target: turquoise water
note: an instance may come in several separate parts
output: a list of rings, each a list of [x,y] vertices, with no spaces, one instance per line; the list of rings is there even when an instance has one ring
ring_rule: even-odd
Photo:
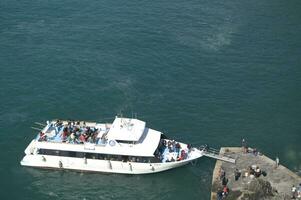
[[[110,122],[115,115],[121,112],[128,117],[137,112],[138,118],[146,121],[148,126],[164,132],[172,138],[196,145],[207,144],[214,147],[239,145],[242,137],[246,137],[250,145],[256,147],[272,158],[278,156],[284,165],[295,171],[301,171],[301,57],[301,2],[297,0],[293,1],[233,1],[229,2],[213,1],[100,1],[72,0],[68,1],[46,0],[28,1],[0,0],[0,106],[1,149],[0,170],[0,199],[142,199],[146,200],[209,199],[209,194],[214,160],[203,158],[195,165],[190,165],[158,174],[136,176],[109,174],[80,173],[68,171],[56,171],[27,168],[19,166],[24,150],[36,133],[29,128],[37,121],[42,122],[52,118],[77,119]]]

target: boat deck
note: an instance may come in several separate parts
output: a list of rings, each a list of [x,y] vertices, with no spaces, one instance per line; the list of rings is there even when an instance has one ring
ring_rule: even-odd
[[[87,142],[92,143],[98,145],[104,145],[107,143],[106,139],[106,135],[109,130],[109,126],[106,124],[87,123],[83,122],[58,121],[56,122],[51,122],[37,135],[36,140],[43,142],[43,141],[59,143],[82,144]]]
[[[144,136],[141,141],[128,143],[124,141],[121,143],[117,140],[112,139],[108,138],[108,133],[111,127],[111,124],[105,124],[89,123],[81,122],[59,121],[52,121],[45,126],[41,132],[37,135],[36,140],[42,142],[72,144],[85,145],[85,149],[90,145],[92,145],[91,149],[96,148],[93,146],[108,146],[113,147],[117,142],[119,145],[115,149],[109,148],[108,151],[116,153],[115,150],[122,149],[125,151],[133,150],[133,146],[137,147],[142,145],[142,143],[148,147],[150,147],[149,142],[153,143],[155,141],[152,136],[148,137]],[[162,139],[158,138],[160,140],[159,147],[157,143],[154,147],[152,151],[152,156],[148,153],[147,155],[150,157],[154,156],[163,163],[179,161],[188,159],[190,156],[190,149],[189,145],[182,143],[177,142],[173,140],[166,139]],[[149,135],[148,133],[149,129],[146,129],[145,134]],[[150,133],[151,136],[155,133]]]

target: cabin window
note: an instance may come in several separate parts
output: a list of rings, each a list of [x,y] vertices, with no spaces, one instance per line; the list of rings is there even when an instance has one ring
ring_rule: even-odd
[[[155,162],[156,160],[156,158],[150,157],[138,157],[134,156],[118,155],[103,154],[93,153],[78,152],[72,151],[64,151],[45,149],[39,149],[37,154],[46,155],[59,156],[66,157],[85,158],[90,159],[107,160],[118,161],[129,162],[127,161],[144,163]]]
[[[65,151],[59,151],[59,156],[68,157],[73,157],[69,155],[72,153],[71,152]]]
[[[104,160],[104,156],[101,154],[97,154],[97,159],[102,160]]]
[[[85,157],[85,153],[83,152],[76,152],[76,156],[74,157],[80,158],[84,158]]]
[[[42,149],[39,149],[38,152],[38,154],[50,155],[57,156],[59,155],[59,151],[57,150]]]
[[[93,153],[85,153],[85,157],[88,159],[97,159],[98,155],[97,157],[97,154]]]
[[[137,142],[133,141],[129,141],[121,140],[116,140],[116,142],[126,144],[134,144]]]
[[[73,151],[70,151],[69,153],[69,157],[76,157],[76,155],[77,153]]]
[[[130,160],[129,157],[130,156],[120,156],[120,160],[123,160],[121,161],[126,162]]]

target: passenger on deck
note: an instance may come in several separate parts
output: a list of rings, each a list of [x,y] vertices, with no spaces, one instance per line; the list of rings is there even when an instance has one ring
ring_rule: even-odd
[[[189,153],[191,152],[192,146],[191,144],[187,144],[187,148]]]
[[[74,132],[76,133],[75,134],[76,138],[79,138],[81,134],[82,133],[78,130]]]
[[[94,143],[95,142],[96,142],[98,134],[98,130],[96,128],[95,133],[94,131],[92,138]]]
[[[173,159],[171,154],[169,154],[171,153],[167,154],[166,158],[166,162],[171,162],[172,160]]]
[[[178,154],[177,161],[185,160],[184,159],[184,158],[182,154],[182,152],[179,156]],[[184,151],[183,149],[182,151]]]
[[[170,154],[172,151],[172,145],[171,141],[168,141],[167,145],[168,143],[168,147]]]
[[[158,155],[163,153],[165,148],[163,142],[163,141],[161,138],[159,145],[158,144],[157,155]]]
[[[47,139],[47,138],[46,134],[41,131],[39,134],[39,140],[37,141],[46,141]]]
[[[178,143],[176,143],[175,146],[175,150],[178,155],[181,147],[182,146]]]
[[[73,125],[72,127],[71,122],[69,126],[68,124],[68,131],[70,134],[73,130]]]
[[[57,120],[55,124],[55,126],[62,126],[63,123],[59,120]]]
[[[172,140],[171,145],[172,143],[172,152],[176,151],[175,150],[175,146],[176,146],[175,140]]]
[[[163,144],[165,148],[167,145],[166,139],[165,141],[163,138]]]
[[[186,154],[185,150],[181,150],[181,159],[184,160],[187,158],[187,152]]]
[[[89,137],[89,135],[85,133],[84,134],[85,140],[87,141]]]
[[[163,139],[161,139],[159,147],[159,153],[162,154],[164,153],[166,146],[166,141]]]
[[[86,142],[85,134],[81,134],[79,137],[80,143],[82,143]]]
[[[75,138],[75,134],[74,133],[70,133],[72,134],[67,138],[68,143],[74,143]]]
[[[91,136],[89,136],[87,140],[88,141],[86,142],[93,143],[93,140]]]
[[[68,127],[64,127],[63,131],[62,138],[61,138],[64,143],[69,135]]]

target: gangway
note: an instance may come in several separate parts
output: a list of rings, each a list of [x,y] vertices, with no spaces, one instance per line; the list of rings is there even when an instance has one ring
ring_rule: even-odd
[[[203,155],[204,156],[219,160],[232,163],[235,164],[236,161],[237,160],[229,156],[221,154],[219,151],[219,150],[212,148],[206,145],[202,145],[204,146],[200,146],[199,149],[200,150],[202,151]]]

